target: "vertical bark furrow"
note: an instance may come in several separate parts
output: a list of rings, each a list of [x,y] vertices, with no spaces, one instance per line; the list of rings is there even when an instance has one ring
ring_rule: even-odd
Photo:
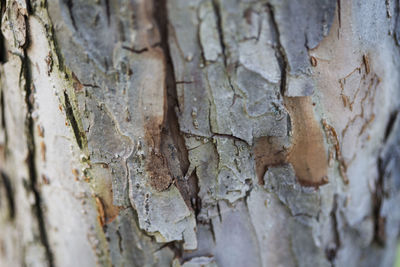
[[[13,190],[12,185],[12,184],[9,178],[4,172],[0,170],[1,182],[0,182],[4,190],[2,192],[6,191],[5,192],[6,195],[5,198],[7,200],[8,210],[8,216],[10,220],[14,220],[15,218],[15,200],[14,196],[15,190]],[[3,203],[0,204],[4,205]]]
[[[5,157],[6,156],[7,146],[7,139],[8,139],[7,135],[7,131],[6,118],[5,111],[4,94],[3,89],[0,89],[0,115],[1,135],[1,145],[0,145],[2,148],[1,154],[2,152],[4,154],[1,156]]]
[[[66,115],[71,125],[72,129],[74,133],[75,139],[80,149],[83,149],[83,146],[82,135],[79,129],[77,121],[75,117],[74,112],[72,107],[71,102],[68,96],[67,92],[64,91],[65,109]]]
[[[288,70],[288,61],[284,48],[281,43],[279,33],[279,29],[275,17],[273,8],[275,8],[270,4],[269,3],[268,8],[270,16],[270,24],[272,27],[272,31],[277,44],[276,51],[277,57],[279,64],[281,73],[280,82],[280,93],[283,97],[284,96],[286,92],[286,77]]]
[[[195,174],[189,174],[189,164],[188,153],[184,139],[183,134],[180,130],[177,114],[179,111],[179,106],[177,94],[175,75],[168,41],[169,27],[166,0],[161,1],[157,1],[156,5],[155,19],[160,30],[161,44],[166,60],[166,80],[167,108],[163,132],[164,130],[168,136],[164,136],[165,142],[168,149],[163,149],[164,156],[168,159],[177,157],[177,160],[168,160],[169,169],[173,170],[174,180],[179,190],[187,205],[195,211],[197,210],[198,195],[198,182]],[[168,144],[168,140],[173,142]]]
[[[55,266],[51,249],[48,238],[45,221],[45,216],[42,207],[42,198],[38,186],[38,173],[36,167],[36,145],[39,143],[35,141],[35,124],[33,118],[35,109],[34,104],[34,92],[35,88],[32,82],[31,71],[31,63],[28,56],[27,51],[31,37],[29,35],[29,25],[27,17],[25,18],[26,30],[26,35],[27,37],[23,48],[22,63],[22,73],[24,81],[25,103],[27,107],[27,111],[25,125],[26,129],[25,130],[28,152],[26,161],[28,166],[29,174],[29,185],[30,189],[33,193],[35,201],[34,208],[37,219],[41,241],[45,249],[48,266],[52,267]]]

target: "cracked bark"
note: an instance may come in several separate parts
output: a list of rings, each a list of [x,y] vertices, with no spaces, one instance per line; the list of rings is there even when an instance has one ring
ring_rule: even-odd
[[[400,159],[399,74],[399,2],[395,0],[379,3],[375,1],[301,0],[238,1],[222,0],[107,0],[29,1],[1,0],[0,70],[0,265],[11,266],[356,266],[392,266],[399,231],[400,171],[397,163]]]

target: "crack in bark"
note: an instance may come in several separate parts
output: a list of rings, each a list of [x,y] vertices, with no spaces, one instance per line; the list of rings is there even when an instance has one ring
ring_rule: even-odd
[[[110,14],[111,16],[110,11],[110,5],[109,0],[105,0],[105,4],[106,10],[107,22],[109,26],[110,24]]]
[[[83,143],[82,136],[79,129],[77,121],[74,114],[70,99],[69,98],[68,94],[64,90],[65,109],[66,114],[67,118],[69,121],[73,130],[74,135],[78,145],[81,150],[83,147]]]
[[[176,152],[182,174],[184,175],[188,172],[189,166],[189,162],[188,151],[186,147],[183,135],[180,129],[178,117],[174,108],[179,107],[178,102],[175,75],[168,40],[169,26],[166,0],[159,0],[161,1],[156,1],[157,7],[154,15],[160,32],[161,42],[156,44],[156,45],[161,47],[164,53],[166,67],[167,109],[163,127],[172,140],[174,148]],[[191,208],[196,214],[197,212],[199,200],[198,194],[199,190],[198,185],[198,177],[193,174],[186,179],[179,179],[179,177],[174,177],[174,181],[177,183],[177,187],[189,208]]]
[[[0,29],[0,64],[2,64],[6,62],[7,60],[7,53],[5,44],[5,40],[2,32]],[[1,13],[0,20],[0,27],[1,29],[1,25],[2,19],[6,9],[6,0],[0,0],[0,15]]]
[[[332,266],[335,266],[334,260],[335,261],[337,254],[337,253],[341,245],[338,222],[337,218],[338,206],[338,196],[336,193],[334,196],[333,202],[333,206],[330,215],[332,219],[334,240],[334,246],[325,248],[325,253],[328,260],[331,262]]]
[[[140,49],[135,49],[130,47],[124,46],[122,46],[122,48],[136,54],[139,54],[149,51],[149,47],[147,47]],[[156,43],[150,46],[152,48],[159,47],[157,46],[162,46],[160,42]]]
[[[274,8],[271,4],[267,4],[267,7],[269,12],[270,18],[270,22],[269,24],[271,25],[272,33],[276,40],[277,46],[276,48],[274,47],[281,72],[281,76],[280,91],[282,96],[284,96],[286,91],[286,87],[287,83],[286,78],[289,67],[287,58],[284,47],[281,43],[280,38],[280,34],[277,21],[276,21],[274,12]]]
[[[2,171],[0,171],[1,181],[5,190],[6,196],[8,202],[9,210],[9,217],[12,221],[15,217],[15,206],[14,193],[12,187],[11,182],[7,175]]]
[[[118,237],[118,245],[121,255],[123,254],[122,240],[122,236],[118,228],[116,232],[116,233]]]
[[[243,142],[250,146],[250,144],[245,140],[230,134],[224,134],[214,133],[214,131],[211,137],[211,138],[218,137],[224,138],[231,139],[235,141],[238,141]]]
[[[42,201],[40,193],[37,187],[38,175],[35,163],[36,161],[36,153],[34,127],[34,121],[32,115],[34,108],[34,104],[31,100],[34,94],[30,63],[27,52],[27,48],[30,44],[29,37],[29,29],[28,18],[25,16],[26,30],[26,40],[25,45],[23,48],[23,56],[21,57],[22,65],[22,74],[25,80],[25,102],[27,109],[26,119],[25,122],[28,153],[26,158],[29,174],[29,190],[33,193],[35,201],[34,210],[36,214],[41,242],[44,247],[47,260],[50,267],[55,266],[54,261],[53,254],[50,247],[46,230],[44,215],[41,205],[42,205]]]
[[[0,111],[1,115],[0,122],[1,127],[4,133],[4,150],[5,148],[4,156],[6,156],[6,152],[8,140],[8,134],[6,130],[7,128],[5,114],[5,107],[4,98],[4,94],[3,90],[0,90]]]
[[[0,64],[3,64],[7,62],[7,51],[6,49],[4,37],[1,31],[0,32]],[[0,22],[0,26],[1,28],[1,24]]]
[[[73,13],[73,0],[67,0],[66,2],[67,10],[68,8],[70,18],[73,26],[76,31],[78,31],[78,30],[75,20]]]
[[[225,47],[223,30],[222,21],[221,15],[220,4],[218,0],[212,0],[212,4],[217,21],[217,30],[220,43],[221,47],[224,65],[226,68],[227,64],[226,47]]]
[[[373,194],[373,207],[374,229],[374,240],[378,245],[384,246],[386,237],[385,232],[385,218],[380,215],[384,197],[385,192],[384,191],[384,180],[385,170],[386,166],[384,166],[383,161],[379,156],[377,165],[378,167],[378,178],[376,182],[376,187],[375,194]]]
[[[385,130],[384,141],[385,143],[387,140],[387,139],[392,131],[393,129],[394,123],[396,120],[399,113],[399,111],[397,111],[391,114]]]

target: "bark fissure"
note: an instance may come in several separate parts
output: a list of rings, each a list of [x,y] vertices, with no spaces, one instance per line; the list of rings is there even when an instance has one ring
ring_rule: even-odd
[[[135,49],[130,47],[124,46],[122,46],[122,48],[136,54],[139,54],[149,51],[149,48],[147,47],[145,47],[141,49]],[[156,43],[152,45],[151,44],[151,48],[155,48],[156,47],[161,46],[161,43]]]
[[[0,30],[0,64],[5,63],[7,60],[7,53],[5,44],[5,40],[2,32]],[[5,12],[6,4],[6,0],[1,0],[0,3],[0,11],[1,17],[2,19]],[[2,22],[0,18],[0,29],[1,27],[1,22]]]
[[[69,15],[73,26],[76,31],[78,31],[78,29],[76,23],[75,18],[73,14],[73,0],[67,0],[66,5],[69,11]]]
[[[34,87],[31,75],[31,64],[27,52],[27,48],[29,45],[29,28],[28,19],[25,18],[27,37],[25,45],[23,48],[23,57],[21,57],[22,63],[22,73],[25,80],[25,102],[27,109],[26,119],[25,122],[28,152],[26,160],[29,173],[29,188],[32,192],[34,196],[34,210],[38,224],[40,238],[45,250],[47,261],[50,267],[55,266],[53,256],[47,234],[44,215],[42,208],[42,198],[37,186],[38,176],[38,172],[36,168],[36,153],[34,120],[32,116],[34,109],[34,105],[33,101]]]
[[[11,182],[9,178],[4,172],[0,170],[1,181],[5,190],[6,196],[7,201],[8,201],[9,213],[9,217],[12,221],[15,217],[15,207],[14,192]]]
[[[66,91],[64,91],[65,109],[66,115],[71,125],[75,138],[76,141],[80,149],[84,148],[83,147],[83,142],[82,138],[78,125],[77,120],[75,117],[73,109],[71,103],[70,99]]]
[[[280,38],[280,34],[277,21],[276,21],[274,12],[274,8],[271,4],[267,4],[268,12],[269,10],[270,19],[270,23],[272,30],[273,34],[275,37],[277,47],[274,47],[276,52],[276,54],[280,69],[281,73],[280,86],[280,92],[282,96],[284,96],[286,91],[286,78],[289,66],[283,45],[281,43]]]
[[[385,131],[384,137],[384,141],[386,141],[391,133],[393,129],[393,127],[399,113],[399,111],[395,111],[397,112],[392,113],[387,124]]]
[[[337,253],[340,248],[341,244],[340,237],[340,230],[338,224],[337,214],[338,210],[338,196],[339,195],[335,194],[333,200],[333,206],[330,215],[332,220],[333,240],[333,244],[325,249],[326,256],[329,261],[331,262],[332,266],[335,266],[335,261]]]
[[[373,200],[374,208],[373,206],[374,230],[374,238],[375,242],[381,246],[384,246],[385,242],[385,218],[381,216],[381,209],[384,197],[384,183],[385,167],[382,158],[378,158],[377,167],[378,165],[378,178],[375,187],[376,187],[375,192],[373,195]]]
[[[179,109],[175,76],[168,40],[169,26],[166,0],[156,2],[158,7],[154,16],[160,31],[161,41],[158,45],[162,48],[165,56],[166,71],[167,101],[167,113],[164,120],[164,127],[171,139],[175,148],[172,150],[176,151],[180,169],[182,173],[182,177],[173,177],[179,191],[184,199],[186,204],[196,213],[197,207],[198,192],[199,192],[197,175],[192,174],[187,177],[183,177],[188,172],[189,164],[188,151],[186,147],[183,135],[180,129],[178,118],[176,113],[176,109]]]
[[[111,14],[110,9],[110,5],[109,0],[105,0],[105,6],[106,10],[107,22],[109,26],[110,24],[110,18]]]
[[[227,60],[226,49],[224,41],[224,37],[222,21],[221,15],[220,4],[218,0],[212,0],[212,4],[216,18],[217,25],[217,29],[219,40],[221,47],[222,54],[225,67],[227,66]]]
[[[7,143],[8,137],[6,121],[5,112],[4,94],[3,90],[0,90],[0,110],[1,116],[0,121],[1,127],[3,131],[4,135],[4,147],[5,151],[4,152],[4,156],[6,156]]]

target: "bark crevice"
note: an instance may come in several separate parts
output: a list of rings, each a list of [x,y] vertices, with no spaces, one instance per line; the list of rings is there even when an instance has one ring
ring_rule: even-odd
[[[283,46],[281,43],[280,38],[280,34],[278,26],[278,23],[275,18],[274,8],[271,4],[267,4],[268,12],[269,10],[270,19],[270,23],[272,30],[272,32],[275,37],[277,47],[273,47],[275,48],[276,55],[280,69],[281,73],[280,86],[280,92],[282,96],[284,96],[286,91],[286,82],[287,84],[286,78],[289,66],[288,63],[287,57]]]
[[[338,210],[338,196],[339,195],[335,194],[333,200],[333,204],[332,209],[330,214],[332,222],[333,238],[333,243],[325,249],[325,253],[327,258],[332,265],[333,266],[335,266],[335,261],[337,254],[338,250],[339,250],[341,245],[340,236],[340,230],[338,224],[337,214]]]
[[[374,206],[373,208],[374,224],[374,240],[379,246],[384,246],[385,242],[385,218],[381,216],[381,208],[383,203],[384,197],[384,183],[385,167],[382,158],[379,157],[377,165],[378,169],[378,178],[375,187],[376,187],[375,192],[372,197]]]
[[[227,60],[226,49],[224,41],[224,37],[222,21],[221,15],[220,4],[218,0],[212,0],[212,4],[216,18],[216,23],[218,35],[222,53],[224,65],[227,66]]]
[[[7,128],[5,114],[5,109],[4,94],[3,90],[0,90],[0,116],[1,114],[0,120],[0,124],[4,134],[4,144],[3,142],[4,148],[4,155],[5,157],[7,153],[6,153],[8,138]]]
[[[6,52],[5,40],[2,31],[0,31],[0,64],[7,62],[7,50]],[[0,0],[0,15],[1,13],[0,20],[0,27],[1,29],[1,25],[2,19],[6,9],[6,0]]]
[[[5,190],[6,198],[8,202],[9,212],[9,218],[10,220],[14,220],[15,216],[15,207],[14,190],[13,190],[11,182],[8,176],[2,171],[0,171],[1,181]]]
[[[83,147],[83,143],[82,136],[79,129],[77,120],[75,117],[71,101],[66,91],[64,91],[65,108],[66,116],[70,123],[74,133],[75,139],[80,149],[84,148]]]
[[[25,132],[27,140],[27,144],[28,152],[26,160],[29,173],[29,188],[34,196],[34,212],[35,212],[38,225],[41,242],[44,247],[47,261],[49,266],[51,267],[55,266],[53,256],[47,234],[45,223],[44,213],[42,209],[42,198],[37,184],[38,178],[38,172],[36,168],[36,155],[34,119],[32,115],[34,111],[34,87],[31,75],[31,63],[28,56],[27,49],[29,46],[29,25],[28,20],[25,16],[26,30],[26,42],[23,48],[23,56],[21,57],[22,65],[22,74],[25,81],[24,89],[25,91],[25,102],[27,109],[25,124]]]
[[[166,97],[167,113],[164,119],[164,132],[172,141],[173,148],[169,147],[169,150],[176,151],[179,167],[183,176],[174,177],[174,181],[184,200],[188,207],[192,209],[195,213],[197,212],[198,195],[199,190],[198,185],[198,177],[193,173],[186,178],[186,175],[189,169],[189,162],[188,151],[186,147],[184,138],[180,128],[178,116],[176,112],[179,110],[175,74],[168,40],[169,24],[167,10],[167,4],[166,0],[156,1],[157,7],[154,16],[160,32],[161,41],[158,45],[162,48],[165,57],[166,73]],[[172,151],[162,151],[166,156]],[[169,138],[163,138],[164,140]]]

